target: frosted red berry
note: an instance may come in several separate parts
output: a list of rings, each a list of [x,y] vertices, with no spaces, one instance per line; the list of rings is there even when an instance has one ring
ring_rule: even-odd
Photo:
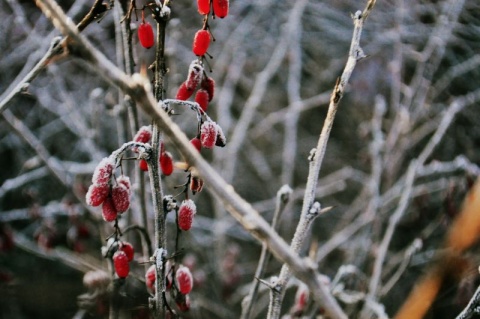
[[[155,291],[154,284],[155,286],[156,276],[155,265],[151,265],[147,270],[145,274],[145,282],[148,290],[153,293]]]
[[[111,197],[107,197],[103,203],[102,208],[102,216],[105,221],[108,222],[114,221],[117,217],[118,213],[116,209],[115,208],[113,201]]]
[[[203,89],[198,89],[195,96],[195,102],[197,102],[202,110],[205,112],[207,111],[209,99],[209,95],[207,91]]]
[[[107,184],[92,184],[89,188],[86,195],[86,203],[91,206],[95,207],[101,205],[105,200],[108,196],[110,192],[110,186]]]
[[[131,186],[130,178],[128,176],[122,175],[116,179],[117,183],[122,185],[125,186],[130,192]]]
[[[203,73],[204,69],[202,65],[199,60],[195,60],[193,61],[192,61],[189,67],[187,79],[185,82],[186,84],[186,88],[189,90],[195,90],[200,83],[203,77]]]
[[[197,0],[197,3],[198,11],[201,15],[205,15],[209,14],[210,10],[210,0]]]
[[[202,89],[206,90],[208,92],[209,98],[209,102],[213,99],[214,95],[215,85],[215,81],[210,77],[204,77],[204,78],[201,84]]]
[[[122,242],[119,247],[119,249],[125,253],[129,262],[133,260],[134,256],[134,249],[131,243],[127,242]]]
[[[228,15],[229,9],[229,0],[213,0],[213,9],[215,16],[219,17],[220,18],[224,18]]]
[[[124,278],[128,276],[130,269],[129,265],[128,258],[125,252],[119,250],[114,253],[112,260],[113,258],[114,268],[116,273],[120,278]]]
[[[216,123],[212,121],[207,121],[202,124],[200,132],[200,138],[202,146],[208,148],[213,148],[215,145],[217,137],[217,132],[218,132]]]
[[[190,140],[190,142],[200,153],[202,145],[200,139],[196,137]]]
[[[187,82],[183,82],[180,86],[177,92],[176,97],[177,100],[182,100],[184,101],[189,99],[193,93],[194,91],[194,89],[188,89],[187,86]]]
[[[192,199],[186,199],[188,200],[183,200],[179,208],[178,215],[178,227],[182,230],[187,231],[191,228],[193,221],[194,216],[196,213],[196,206]]]
[[[135,135],[133,140],[136,142],[144,143],[148,143],[150,141],[152,134],[152,129],[150,125],[146,126],[142,126]]]
[[[190,308],[190,296],[188,295],[184,295],[180,294],[175,300],[176,304],[180,311],[185,312],[189,310]]]
[[[119,213],[125,212],[129,208],[130,202],[130,193],[128,189],[122,184],[116,184],[112,189],[112,195],[111,197],[113,201],[115,209]]]
[[[182,265],[177,270],[175,275],[177,286],[177,287],[182,294],[186,295],[191,292],[191,291],[193,287],[193,277],[191,273],[190,269]]]
[[[155,36],[154,35],[153,29],[150,23],[144,21],[139,25],[138,30],[138,36],[140,43],[143,47],[148,49],[154,45]]]
[[[92,183],[95,184],[107,184],[109,181],[112,175],[115,164],[114,159],[110,157],[107,157],[102,159],[95,169],[92,178]]]
[[[174,168],[173,164],[173,160],[172,155],[168,152],[163,152],[160,156],[159,161],[161,170],[164,175],[168,176],[172,174]]]
[[[139,166],[141,170],[145,172],[148,171],[148,164],[146,160],[142,159],[139,162]]]
[[[211,39],[211,37],[209,31],[205,30],[201,30],[197,31],[194,37],[192,49],[193,53],[198,56],[203,56],[207,52]]]

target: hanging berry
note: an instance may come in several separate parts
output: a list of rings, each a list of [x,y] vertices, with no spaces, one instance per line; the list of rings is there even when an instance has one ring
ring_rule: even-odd
[[[107,157],[102,159],[95,169],[92,178],[92,183],[95,184],[107,184],[109,181],[112,175],[113,170],[115,166],[115,164],[114,159],[110,157]]]
[[[118,249],[113,256],[113,261],[116,274],[121,278],[124,278],[128,276],[130,269],[128,261],[128,258],[125,252],[119,250]]]
[[[144,11],[142,11],[142,23],[139,25],[138,30],[138,36],[140,43],[143,47],[148,49],[154,45],[155,36],[154,35],[153,29],[150,23],[145,21],[144,16]]]
[[[168,152],[163,152],[160,156],[159,161],[161,170],[164,175],[168,176],[172,174],[174,168],[173,165],[173,160],[172,155]]]
[[[178,227],[182,230],[187,231],[191,228],[193,221],[194,216],[196,213],[196,206],[192,199],[186,199],[188,200],[183,200],[179,208],[178,215]]]
[[[216,123],[212,121],[207,121],[202,124],[200,132],[200,138],[202,146],[208,148],[213,148],[215,145],[217,138],[217,132],[218,132]]]
[[[134,249],[132,245],[128,242],[122,242],[119,247],[119,249],[125,253],[127,257],[127,259],[130,263],[133,260],[134,256]]]
[[[133,140],[136,142],[144,143],[148,143],[150,140],[152,136],[152,129],[151,125],[147,125],[149,126],[142,126],[135,135]]]
[[[195,96],[195,102],[197,102],[202,110],[205,112],[207,111],[209,99],[209,95],[207,91],[204,89],[198,89]]]
[[[155,265],[151,265],[146,272],[145,277],[145,281],[147,288],[150,292],[154,293],[155,289],[154,285],[156,280],[156,276]]]
[[[210,0],[197,0],[197,2],[198,12],[202,15],[208,15],[210,11]]]
[[[190,140],[190,142],[200,153],[202,145],[200,139],[196,137]]]
[[[128,189],[122,184],[116,184],[112,189],[112,199],[115,209],[118,213],[122,213],[129,209],[130,201],[130,194]]]
[[[114,221],[117,217],[118,213],[116,209],[115,208],[113,201],[111,197],[107,197],[102,206],[102,216],[105,221],[108,222]]]
[[[177,269],[175,276],[177,286],[180,292],[185,295],[191,292],[191,291],[193,287],[193,277],[191,273],[190,269],[182,265]]]
[[[148,171],[148,164],[146,160],[142,159],[139,162],[139,166],[141,170],[145,172]]]
[[[187,87],[187,83],[186,81],[182,83],[177,92],[176,97],[177,100],[182,100],[184,101],[190,98],[194,91],[193,89],[188,89]]]
[[[229,9],[229,0],[213,0],[213,9],[215,16],[216,16],[223,19],[224,18],[228,15]]]
[[[213,98],[214,96],[214,92],[215,82],[213,79],[213,78],[207,76],[206,78],[205,76],[201,84],[202,89],[206,90],[208,92],[209,100],[208,98],[209,103]]]
[[[88,205],[95,207],[101,205],[105,200],[108,196],[110,192],[110,186],[107,184],[92,184],[89,188],[86,195],[86,201]]]
[[[211,39],[211,38],[210,34],[208,30],[201,30],[197,31],[194,37],[192,50],[195,55],[199,56],[203,56],[207,52]]]
[[[189,90],[195,90],[200,83],[203,77],[203,73],[204,69],[203,66],[199,60],[196,60],[192,61],[189,67],[188,74],[186,82],[186,88]]]

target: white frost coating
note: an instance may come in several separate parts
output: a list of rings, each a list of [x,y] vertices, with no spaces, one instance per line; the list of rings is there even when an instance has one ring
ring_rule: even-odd
[[[135,135],[133,140],[136,142],[147,143],[150,141],[152,134],[152,129],[151,125],[147,125],[149,126],[142,126]]]
[[[182,201],[182,203],[179,209],[179,211],[182,210],[186,210],[190,211],[191,214],[194,215],[196,214],[196,206],[193,200],[189,199]]]
[[[92,177],[92,183],[95,184],[105,184],[109,182],[110,178],[112,175],[113,170],[115,166],[115,162],[113,157],[104,157],[100,162],[95,169],[95,170]]]
[[[202,124],[201,129],[201,140],[202,146],[206,147],[207,148],[213,148],[215,145],[217,137],[218,130],[218,126],[215,122],[211,121],[207,121]]]
[[[203,74],[204,69],[203,66],[199,60],[193,60],[190,64],[189,66],[188,75],[186,82],[187,89],[192,90],[196,89],[196,88],[202,80]]]
[[[117,183],[122,185],[126,187],[130,194],[131,185],[130,178],[128,176],[122,175],[117,178]]]
[[[226,137],[224,133],[222,128],[217,124],[216,125],[217,130],[216,145],[221,146],[225,146],[227,142]]]
[[[170,17],[171,11],[171,10],[168,6],[164,5],[163,5],[160,12],[160,16],[163,18],[167,18]]]

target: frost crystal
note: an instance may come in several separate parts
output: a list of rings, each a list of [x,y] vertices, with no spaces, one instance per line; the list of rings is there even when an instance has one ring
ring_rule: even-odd
[[[147,125],[149,126],[142,126],[135,135],[133,140],[136,142],[144,143],[148,143],[150,141],[152,134],[152,130],[151,125]]]
[[[95,207],[101,205],[105,200],[108,196],[110,191],[110,188],[108,184],[92,184],[89,188],[86,195],[86,203],[91,206]]]
[[[189,67],[187,80],[186,81],[186,88],[189,90],[195,90],[196,88],[200,83],[202,79],[204,69],[202,65],[199,60],[196,60],[192,61]]]
[[[186,266],[181,265],[176,272],[175,276],[177,282],[177,286],[182,294],[186,295],[186,294],[190,293],[193,287],[193,277],[189,269],[190,268],[184,267]]]

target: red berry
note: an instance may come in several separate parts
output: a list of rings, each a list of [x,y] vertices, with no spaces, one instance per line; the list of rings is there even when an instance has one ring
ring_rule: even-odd
[[[201,85],[202,89],[206,90],[208,92],[209,98],[209,102],[213,99],[214,95],[215,81],[210,77],[205,77],[202,82]]]
[[[132,245],[128,242],[122,242],[120,246],[120,250],[123,251],[126,255],[129,262],[133,260],[134,256],[134,249]]]
[[[139,162],[139,166],[141,170],[145,172],[148,171],[148,165],[146,160],[142,159]]]
[[[95,184],[107,184],[109,181],[112,175],[113,170],[115,165],[114,159],[109,157],[107,157],[102,159],[100,163],[96,167],[92,177],[92,183]]]
[[[195,137],[190,140],[190,142],[200,153],[202,145],[200,139]]]
[[[110,192],[110,186],[107,184],[92,184],[89,188],[86,195],[86,203],[91,206],[95,207],[101,205],[105,200],[108,196]]]
[[[227,16],[229,11],[229,0],[213,0],[213,9],[215,16],[218,16],[219,18],[223,18]]]
[[[199,60],[196,60],[192,61],[189,67],[187,79],[185,83],[186,83],[186,88],[189,90],[195,90],[200,83],[202,79],[204,70],[202,65]]]
[[[130,192],[131,187],[131,183],[129,177],[124,175],[122,175],[116,179],[117,183],[122,185],[125,186]]]
[[[183,82],[179,88],[176,95],[176,99],[178,100],[182,100],[184,101],[190,98],[194,91],[194,89],[191,89],[191,90],[187,88],[187,82]]]
[[[148,290],[153,293],[155,291],[155,287],[154,287],[156,279],[156,276],[155,265],[151,265],[147,270],[145,276],[145,282]]]
[[[192,176],[191,180],[190,181],[190,188],[192,192],[194,195],[198,192],[200,192],[203,188],[204,183],[202,179],[201,178]]]
[[[209,31],[205,30],[200,30],[198,31],[197,31],[194,37],[192,50],[195,55],[199,56],[203,56],[207,52],[211,39]]]
[[[212,121],[207,121],[202,124],[201,129],[201,131],[200,129],[201,134],[200,138],[202,146],[208,148],[213,148],[215,145],[217,137],[217,132],[218,132],[216,123]]]
[[[205,15],[209,14],[210,10],[210,0],[197,0],[198,11],[201,15]]]
[[[172,174],[174,168],[173,165],[173,160],[172,155],[168,152],[163,152],[160,156],[160,160],[159,158],[160,163],[160,167],[164,175],[168,176]]]
[[[107,197],[102,206],[102,213],[103,219],[107,222],[109,222],[114,221],[117,217],[118,213],[116,209],[115,208],[113,201],[111,197]]]
[[[140,43],[143,47],[148,49],[154,45],[154,34],[153,29],[150,23],[148,22],[144,22],[139,25],[138,30],[138,35]]]
[[[191,228],[193,221],[194,216],[196,213],[196,206],[192,199],[186,199],[188,200],[183,200],[179,208],[178,215],[178,227],[182,230],[187,231]]]
[[[199,89],[196,93],[195,98],[195,102],[197,102],[202,110],[205,112],[207,111],[209,99],[209,95],[207,91],[203,89]]]
[[[226,146],[226,138],[221,127],[217,124],[217,136],[215,144],[217,146],[222,147]]]
[[[191,291],[193,287],[193,277],[191,273],[190,269],[182,265],[177,270],[175,276],[177,284],[177,286],[179,290],[182,294],[186,295],[191,292]]]
[[[148,126],[142,126],[135,135],[133,140],[136,142],[144,143],[148,143],[150,141],[152,134],[152,129],[150,125]]]
[[[128,258],[125,252],[119,250],[118,249],[113,256],[113,261],[116,274],[121,278],[124,278],[128,276],[130,269],[129,265]]]
[[[116,211],[119,213],[125,212],[129,208],[130,202],[130,193],[128,189],[122,184],[116,184],[112,189],[112,198]]]

